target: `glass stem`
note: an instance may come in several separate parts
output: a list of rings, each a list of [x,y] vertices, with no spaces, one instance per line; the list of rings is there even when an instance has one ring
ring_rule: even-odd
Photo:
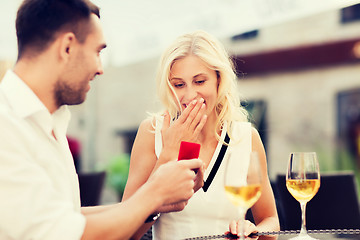
[[[301,216],[302,214],[301,228],[300,235],[307,235],[306,224],[306,206],[307,202],[302,202],[300,203],[301,207]]]
[[[242,209],[239,210],[239,211],[241,219],[241,221],[239,221],[240,225],[240,240],[245,240],[244,234],[245,228],[244,230],[245,222],[246,210]]]

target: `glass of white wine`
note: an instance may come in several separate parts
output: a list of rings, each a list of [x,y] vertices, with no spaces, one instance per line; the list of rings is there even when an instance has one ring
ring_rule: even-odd
[[[249,159],[241,159],[234,156],[228,155],[227,159],[225,172],[224,179],[224,185],[226,194],[233,205],[234,205],[238,208],[239,214],[241,216],[240,223],[241,221],[240,232],[240,239],[244,240],[244,226],[245,216],[248,209],[251,208],[260,197],[261,193],[261,171],[259,163],[258,155],[256,152],[252,152],[249,157]]]
[[[290,154],[290,158],[288,164],[288,168],[286,176],[286,186],[291,195],[300,203],[301,209],[301,213],[302,217],[300,234],[292,239],[301,240],[312,240],[314,239],[307,234],[305,212],[306,214],[306,205],[316,194],[320,186],[320,179],[319,162],[318,164],[317,156],[315,152],[295,152]]]

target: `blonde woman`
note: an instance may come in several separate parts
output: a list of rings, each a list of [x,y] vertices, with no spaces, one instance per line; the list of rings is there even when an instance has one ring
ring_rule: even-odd
[[[245,235],[259,231],[272,231],[279,230],[279,223],[273,194],[267,172],[266,156],[262,142],[257,131],[248,121],[247,112],[241,107],[236,85],[236,77],[232,63],[222,44],[212,36],[203,31],[198,31],[178,37],[174,42],[162,55],[157,76],[158,95],[165,108],[165,113],[153,116],[141,123],[132,151],[129,177],[123,199],[129,198],[148,178],[154,169],[164,163],[158,159],[165,154],[170,159],[176,159],[181,141],[189,141],[201,144],[200,158],[204,163],[203,168],[198,171],[198,178],[204,177],[204,186],[200,189],[196,188],[194,196],[189,200],[186,206],[172,206],[167,209],[159,209],[158,212],[165,212],[155,221],[146,224],[135,234],[134,239],[140,238],[150,226],[154,224],[153,235],[154,239],[181,239],[205,235],[222,234],[229,229],[232,233],[237,234],[239,226],[237,221],[240,217],[236,209],[225,196],[223,185],[224,168],[226,159],[220,151],[223,146],[228,146],[224,156],[230,152],[234,152],[239,161],[247,161],[250,151],[256,151],[259,155],[263,175],[262,194],[259,200],[252,208],[255,224],[247,221],[245,225]]]

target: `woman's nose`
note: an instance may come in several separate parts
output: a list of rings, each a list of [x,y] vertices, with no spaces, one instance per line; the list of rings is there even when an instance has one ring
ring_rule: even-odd
[[[188,86],[186,89],[185,95],[184,96],[185,100],[190,102],[191,100],[196,99],[198,94],[196,90],[197,89],[192,88],[194,87]]]

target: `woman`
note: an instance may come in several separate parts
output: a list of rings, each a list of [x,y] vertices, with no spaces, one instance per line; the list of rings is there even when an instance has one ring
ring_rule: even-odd
[[[204,167],[197,172],[200,177],[204,174],[205,185],[195,193],[181,212],[164,213],[154,222],[145,224],[143,228],[138,231],[139,235],[133,238],[138,238],[154,223],[153,239],[181,239],[203,235],[222,234],[229,228],[232,233],[237,234],[239,225],[237,221],[240,217],[236,209],[225,196],[223,185],[223,177],[227,153],[220,165],[211,183],[208,177],[214,166],[222,145],[228,146],[227,152],[236,152],[232,157],[236,156],[241,161],[247,161],[252,150],[258,152],[263,176],[261,197],[251,209],[253,214],[256,225],[247,220],[245,227],[245,235],[259,231],[274,231],[279,230],[279,223],[273,194],[267,172],[267,166],[264,148],[258,133],[248,121],[247,114],[240,104],[236,86],[236,77],[233,66],[228,55],[220,42],[202,30],[179,37],[162,55],[157,77],[158,94],[166,109],[165,114],[161,115],[155,115],[141,123],[132,151],[129,176],[124,195],[125,199],[131,196],[146,180],[154,169],[160,165],[159,156],[165,154],[175,160],[179,150],[180,141],[189,141],[201,144],[200,158],[204,163]],[[226,134],[230,140],[229,144],[224,141]],[[162,209],[161,212],[165,212],[169,209]],[[153,161],[149,162],[150,157]],[[174,208],[169,211],[177,210]]]

